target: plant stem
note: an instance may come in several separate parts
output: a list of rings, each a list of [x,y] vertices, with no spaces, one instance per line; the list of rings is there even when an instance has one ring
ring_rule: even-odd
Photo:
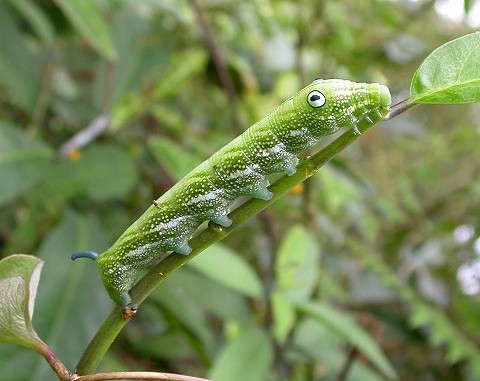
[[[406,111],[412,107],[416,105],[415,104],[410,102],[410,98],[406,98],[392,106],[389,113],[387,117],[387,121],[393,118]]]
[[[40,348],[33,348],[42,356],[43,356],[52,369],[58,376],[61,381],[66,381],[70,380],[71,374],[65,366],[51,349],[42,341],[40,341]]]
[[[211,381],[206,379],[182,375],[166,373],[150,372],[112,372],[110,373],[100,373],[73,378],[72,381],[90,381],[113,380],[158,380],[181,381]]]
[[[172,273],[192,259],[205,249],[224,238],[250,218],[259,213],[297,185],[317,172],[321,167],[358,138],[351,129],[349,129],[320,151],[302,161],[293,175],[282,177],[270,186],[269,190],[274,194],[271,200],[251,199],[232,212],[230,216],[233,222],[229,228],[223,228],[211,223],[202,233],[188,241],[193,251],[187,256],[173,253],[152,268],[134,287],[131,291],[132,302],[138,306],[150,293]],[[104,322],[84,353],[77,366],[76,373],[81,374],[92,374],[111,344],[126,323],[122,315],[122,307],[116,306]],[[374,125],[362,119],[357,126],[358,130],[363,134]],[[378,115],[372,113],[371,118],[374,124],[381,119]]]

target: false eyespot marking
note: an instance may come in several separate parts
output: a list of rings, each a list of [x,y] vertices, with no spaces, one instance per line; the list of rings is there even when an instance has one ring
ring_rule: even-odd
[[[321,92],[317,90],[314,90],[309,93],[307,97],[307,101],[310,106],[314,108],[318,108],[323,106],[326,102],[326,98],[325,97]]]

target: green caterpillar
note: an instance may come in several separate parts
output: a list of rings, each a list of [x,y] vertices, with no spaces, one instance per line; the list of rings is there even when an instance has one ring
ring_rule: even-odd
[[[343,127],[350,127],[358,134],[357,123],[363,119],[371,122],[371,116],[376,113],[381,119],[387,115],[391,104],[391,94],[385,85],[357,83],[339,79],[325,80],[317,79],[281,105],[193,170],[163,195],[135,222],[125,231],[111,247],[100,255],[91,251],[85,251],[73,254],[72,259],[83,257],[94,259],[100,270],[103,282],[110,296],[117,303],[127,307],[132,302],[129,293],[141,271],[158,260],[168,252],[174,252],[186,255],[192,251],[187,242],[202,222],[209,220],[224,227],[230,226],[232,222],[228,217],[229,208],[235,199],[243,195],[268,200],[273,196],[267,188],[269,184],[267,176],[276,172],[283,172],[289,175],[294,173],[299,160],[297,156],[317,143],[320,138],[333,133]]]

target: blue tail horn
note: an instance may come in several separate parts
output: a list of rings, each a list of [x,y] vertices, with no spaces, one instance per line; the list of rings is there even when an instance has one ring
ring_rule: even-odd
[[[71,259],[74,260],[78,259],[79,258],[88,258],[94,260],[95,260],[98,258],[99,254],[95,252],[91,251],[81,251],[83,252],[79,252],[72,254]]]

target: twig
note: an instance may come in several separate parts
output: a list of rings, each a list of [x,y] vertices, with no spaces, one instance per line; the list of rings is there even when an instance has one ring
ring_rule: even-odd
[[[414,106],[415,106],[415,104],[410,102],[410,98],[406,98],[392,106],[388,115],[386,119],[389,120],[403,113]]]
[[[84,147],[99,136],[103,131],[107,129],[110,123],[111,119],[110,114],[101,114],[95,119],[84,129],[80,131],[71,138],[60,147],[59,152],[61,156],[67,156],[73,150]]]
[[[63,363],[60,360],[54,352],[42,341],[40,348],[34,349],[42,356],[43,356],[52,369],[58,376],[61,381],[66,381],[70,380],[70,373]]]
[[[109,373],[99,373],[95,374],[76,377],[72,378],[72,381],[94,381],[117,380],[158,380],[181,381],[211,381],[203,378],[168,373],[148,372],[111,372]]]
[[[203,36],[204,42],[210,54],[220,82],[227,96],[230,107],[233,126],[236,134],[240,134],[244,131],[238,115],[238,99],[234,85],[220,50],[217,45],[209,27],[207,20],[202,10],[196,0],[191,0],[192,5]]]

